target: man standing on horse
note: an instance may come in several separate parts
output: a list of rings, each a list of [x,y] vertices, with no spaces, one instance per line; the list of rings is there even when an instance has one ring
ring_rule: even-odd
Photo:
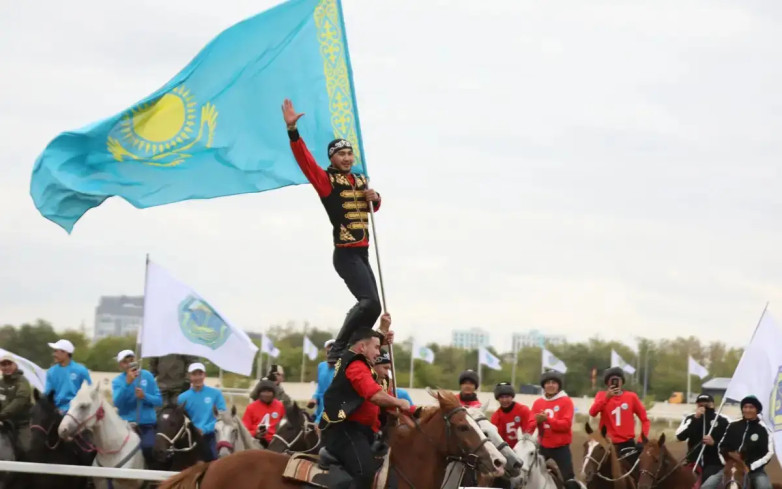
[[[480,382],[477,374],[474,370],[468,369],[461,373],[458,380],[460,387],[458,398],[462,406],[467,407],[481,408],[481,403],[478,399],[476,392],[479,387]]]
[[[530,433],[535,430],[530,430],[530,410],[526,405],[515,402],[515,391],[512,385],[507,382],[501,382],[496,385],[494,389],[494,398],[500,403],[500,408],[493,413],[490,422],[496,426],[501,437],[511,448],[515,447],[517,441],[517,430],[520,429],[524,432]]]
[[[747,396],[741,401],[742,419],[729,424],[721,441],[718,446],[719,457],[724,462],[723,454],[730,452],[739,452],[743,454],[744,462],[750,468],[749,477],[752,489],[772,489],[772,485],[765,471],[765,467],[770,461],[774,454],[773,436],[764,421],[759,417],[763,407],[760,401],[754,396]],[[701,489],[715,489],[722,484],[723,474],[722,470],[710,477],[702,484]]]
[[[205,385],[205,367],[201,362],[196,362],[187,367],[192,387],[178,396],[178,404],[183,405],[188,416],[203,436],[205,444],[204,451],[204,457],[207,462],[217,459],[216,439],[214,430],[217,419],[215,411],[224,411],[228,409],[221,391],[215,388]]]
[[[327,358],[335,361],[344,354],[352,334],[359,328],[371,328],[381,313],[381,305],[377,286],[368,255],[369,240],[368,217],[369,204],[376,212],[380,206],[380,195],[368,187],[368,181],[365,175],[351,173],[355,160],[352,144],[344,139],[336,139],[329,143],[327,149],[330,166],[325,170],[319,166],[299,135],[296,124],[303,115],[296,112],[291,101],[285,99],[282,109],[293,154],[303,173],[315,189],[327,213],[333,229],[332,233],[334,246],[333,265],[339,275],[345,282],[350,291],[358,301],[348,313]]]
[[[285,407],[281,401],[275,398],[276,392],[276,386],[274,382],[268,379],[262,379],[257,386],[259,390],[258,399],[248,405],[242,418],[242,422],[252,436],[259,440],[265,449],[274,436],[277,426],[285,415]]]
[[[154,357],[150,359],[150,371],[154,376],[161,393],[164,406],[169,405],[176,404],[178,398],[181,393],[189,389],[190,383],[188,376],[188,366],[198,361],[197,357],[179,354],[170,354],[160,357]]]
[[[562,374],[552,369],[542,374],[540,383],[545,395],[533,403],[531,410],[534,415],[530,422],[529,430],[533,431],[537,426],[541,448],[540,452],[544,457],[555,461],[565,482],[575,477],[574,473],[570,448],[572,441],[572,425],[574,413],[574,405],[571,399],[564,390],[564,379]]]
[[[379,382],[383,388],[389,395],[393,395],[390,382],[391,378],[391,360],[389,352],[383,349],[382,348],[380,354],[375,362],[373,369],[377,373]],[[404,389],[397,386],[396,389],[396,397],[406,400],[412,406],[413,402],[408,392]]]
[[[405,400],[392,397],[384,391],[377,381],[377,375],[372,368],[380,353],[380,347],[383,336],[378,332],[368,328],[361,328],[354,333],[350,340],[350,347],[336,363],[334,379],[324,396],[324,410],[321,423],[325,449],[340,462],[348,474],[353,478],[351,489],[371,489],[375,474],[381,465],[372,450],[372,446],[380,429],[380,410],[397,408],[406,413],[410,408],[409,403]],[[392,341],[392,337],[388,336],[388,341]]]
[[[600,426],[607,427],[607,438],[617,447],[617,453],[624,454],[637,451],[637,445],[635,439],[635,416],[641,421],[641,428],[643,436],[649,437],[650,422],[647,416],[646,410],[637,395],[633,392],[623,390],[625,379],[623,370],[618,367],[611,367],[604,372],[604,383],[608,389],[598,392],[589,411],[590,416],[595,417],[600,416]],[[632,454],[629,458],[635,460]]]
[[[705,445],[698,469],[701,477],[701,481],[705,481],[722,470],[722,464],[717,447],[721,441],[730,421],[726,416],[716,413],[712,396],[704,393],[699,395],[696,400],[696,410],[694,414],[686,415],[676,432],[677,438],[681,441],[687,441],[687,460],[689,467],[693,468],[701,452],[701,443]]]
[[[162,405],[162,397],[153,375],[148,371],[140,368],[139,364],[135,361],[135,353],[131,350],[123,350],[116,355],[120,369],[124,371],[112,380],[112,391],[113,403],[117,407],[119,416],[124,420],[136,424],[141,441],[141,449],[148,466],[152,460],[152,451],[154,447],[156,435],[156,413],[155,408]]]
[[[30,412],[32,407],[30,383],[18,367],[14,355],[6,354],[0,357],[0,371],[2,371],[2,378],[0,378],[0,427],[7,423],[14,429],[13,437],[19,450],[25,455],[29,450],[31,437],[30,424]]]
[[[83,382],[91,383],[89,372],[86,367],[72,360],[74,346],[69,340],[61,339],[54,343],[48,343],[49,347],[53,349],[53,356],[56,363],[47,370],[44,396],[54,392],[55,405],[62,414],[66,413],[69,409],[71,400],[75,397]]]
[[[334,366],[336,360],[332,361],[327,359],[327,360],[319,363],[317,374],[317,386],[312,398],[307,405],[308,408],[316,407],[315,415],[314,422],[319,424],[323,410],[323,395],[331,383],[334,373]],[[325,342],[324,346],[328,359],[328,354],[336,340],[332,339]]]

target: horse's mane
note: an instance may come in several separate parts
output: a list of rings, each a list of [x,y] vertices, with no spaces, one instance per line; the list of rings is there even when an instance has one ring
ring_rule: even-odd
[[[726,457],[742,467],[748,468],[745,463],[739,452],[732,451],[724,454],[724,457]]]
[[[294,428],[298,429],[302,428],[302,420],[301,411],[296,403],[292,403],[285,408],[285,417],[290,424],[294,426]]]
[[[443,409],[448,410],[455,409],[461,407],[461,403],[454,393],[450,391],[442,389],[438,389],[437,393],[440,399],[440,405]]]

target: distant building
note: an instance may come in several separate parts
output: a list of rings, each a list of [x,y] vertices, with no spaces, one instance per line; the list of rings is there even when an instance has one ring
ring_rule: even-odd
[[[512,351],[517,351],[525,347],[539,347],[547,345],[552,346],[560,345],[566,343],[566,337],[563,335],[546,335],[537,330],[532,330],[524,333],[514,333],[512,336]]]
[[[452,346],[457,348],[472,349],[489,346],[489,333],[479,328],[473,328],[468,330],[456,330],[452,331]]]
[[[102,296],[96,309],[94,335],[94,340],[98,340],[106,337],[117,336],[124,336],[137,333],[142,324],[143,318],[143,308],[144,300],[143,296],[132,297],[128,296],[114,296],[112,297]]]

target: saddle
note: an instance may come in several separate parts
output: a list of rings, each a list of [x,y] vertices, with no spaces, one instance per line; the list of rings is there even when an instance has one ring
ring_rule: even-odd
[[[304,483],[307,488],[327,489],[349,483],[353,478],[342,468],[339,461],[324,448],[320,449],[317,456],[300,453],[292,454],[283,473],[283,478],[294,481]],[[390,450],[384,455],[381,469],[376,473],[373,489],[385,489],[388,477]]]
[[[555,483],[558,488],[563,489],[565,486],[565,481],[558,466],[554,460],[548,459],[545,463],[546,468],[548,472],[551,476]]]

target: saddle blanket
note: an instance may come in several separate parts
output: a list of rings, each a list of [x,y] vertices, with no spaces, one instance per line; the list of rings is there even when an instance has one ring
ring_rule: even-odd
[[[328,489],[328,483],[333,479],[329,477],[329,471],[322,469],[318,466],[318,456],[296,453],[290,457],[282,476],[287,479],[305,483],[317,488]],[[385,455],[381,469],[376,473],[373,489],[384,489],[387,483],[387,479],[390,461],[390,450]]]

